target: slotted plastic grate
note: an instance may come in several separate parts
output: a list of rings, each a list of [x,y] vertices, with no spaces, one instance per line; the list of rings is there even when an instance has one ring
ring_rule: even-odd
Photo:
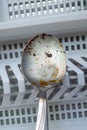
[[[36,17],[40,16],[49,15],[56,14],[56,13],[60,15],[62,13],[78,12],[79,11],[87,10],[87,1],[85,0],[36,0],[38,1],[30,0],[32,1],[26,0],[28,1],[22,0],[18,2],[17,0],[13,1],[12,0],[8,0],[7,4],[8,3],[9,20],[10,19],[17,19],[30,17],[34,16],[32,17],[38,16]]]
[[[47,91],[48,105],[48,112],[49,130],[78,130],[87,129],[87,0],[1,0],[0,3],[0,18],[0,129],[3,130],[25,130],[23,129],[30,130],[30,129],[34,130],[36,125],[38,105],[38,97],[39,93],[38,90],[34,93],[33,87],[25,78],[22,73],[21,66],[21,62],[22,52],[24,47],[27,43],[28,39],[32,36],[38,33],[50,33],[56,36],[62,44],[64,48],[66,55],[66,59],[67,63],[66,72],[64,78],[60,84],[51,89]]]

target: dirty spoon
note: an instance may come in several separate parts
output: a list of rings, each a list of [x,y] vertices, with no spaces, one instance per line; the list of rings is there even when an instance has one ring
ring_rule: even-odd
[[[24,49],[23,55],[22,58],[22,69],[25,76],[30,83],[34,86],[38,88],[40,93],[39,100],[39,106],[37,119],[36,130],[42,130],[49,129],[45,127],[46,122],[46,118],[47,110],[46,108],[47,104],[46,91],[52,87],[60,83],[64,76],[66,68],[66,63],[65,54],[62,45],[58,40],[57,38],[51,35],[47,34],[40,34],[30,39],[28,43]]]

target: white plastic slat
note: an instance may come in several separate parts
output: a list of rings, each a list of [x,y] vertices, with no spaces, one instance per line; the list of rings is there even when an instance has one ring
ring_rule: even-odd
[[[84,9],[83,0],[79,0],[81,1],[81,7],[83,11]]]
[[[52,0],[52,12],[54,15],[55,11],[54,4],[54,0]]]
[[[10,106],[10,94],[4,94],[3,96],[2,107],[5,107]]]
[[[54,88],[52,88],[48,90],[47,93],[47,99],[52,92],[53,92]]]
[[[67,89],[67,87],[64,87],[56,94],[55,95],[52,99],[52,101],[58,100],[63,94]]]
[[[84,98],[83,97],[87,96],[87,90],[86,90],[83,92],[78,94],[79,99],[80,98]]]
[[[18,80],[19,92],[22,93],[20,92],[25,92],[25,88],[23,75],[21,73],[17,65],[18,64],[13,63],[15,64],[11,64],[11,67],[15,75]]]
[[[14,105],[21,105],[23,100],[24,94],[26,93],[20,92],[22,93],[18,93],[17,97],[14,103]]]
[[[64,77],[63,80],[63,86],[65,86],[70,87],[69,76],[68,72],[66,72]]]
[[[4,66],[1,66],[0,73],[3,83],[3,87],[4,93],[3,97],[2,106],[9,106],[10,104],[10,93],[11,95],[10,90],[10,85],[9,81],[8,76],[7,74]]]
[[[73,64],[68,60],[67,62],[69,67],[77,73],[77,78],[78,76],[77,80],[78,78],[78,85],[80,86],[84,86],[85,84],[84,76],[84,72],[78,68],[78,67]]]
[[[66,1],[65,0],[63,1],[64,5],[64,11],[66,14]]]
[[[2,10],[1,11],[2,15],[1,13],[2,17],[2,22],[7,21],[9,19],[8,6],[7,7],[8,3],[7,0],[1,0],[0,2]]]
[[[14,7],[13,2],[10,3],[12,7],[12,19],[15,20],[15,18]]]
[[[41,16],[45,15],[44,14],[43,9],[43,5],[42,0],[40,0],[40,4],[41,12]]]
[[[80,64],[87,68],[87,62],[86,62],[80,57],[76,57],[74,58],[77,62],[78,60]]]
[[[78,7],[77,2],[79,2],[75,0],[75,10],[78,11]]]
[[[35,13],[36,16],[37,14],[37,1],[34,1]]]
[[[77,87],[66,96],[65,95],[65,99],[68,99],[73,98],[74,95],[78,93],[77,92],[84,86],[80,87],[82,86],[78,87]]]
[[[9,79],[4,66],[2,65],[0,65],[1,66],[0,73],[3,83],[4,94],[10,94],[10,86]]]
[[[38,91],[32,90],[31,96],[29,98],[27,102],[28,103],[32,104],[33,102],[34,104],[35,99],[37,101],[38,100],[37,95],[38,95]]]

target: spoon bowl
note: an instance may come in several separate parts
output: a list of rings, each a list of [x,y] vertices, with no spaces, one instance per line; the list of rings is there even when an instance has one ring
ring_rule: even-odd
[[[57,38],[51,35],[47,34],[39,34],[29,40],[26,46],[25,46],[22,58],[22,69],[25,76],[31,84],[37,87],[42,90],[45,90],[59,83],[62,79],[65,73],[66,68],[66,64],[65,53],[63,49],[62,45],[58,40]]]

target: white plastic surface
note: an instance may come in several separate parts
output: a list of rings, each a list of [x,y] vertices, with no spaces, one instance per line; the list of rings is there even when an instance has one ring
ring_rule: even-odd
[[[87,50],[87,33],[81,33],[77,34],[59,36],[55,36],[58,37],[60,42],[62,42],[64,49],[66,53],[67,61],[67,70],[64,78],[62,83],[54,88],[50,89],[47,94],[48,98],[49,124],[50,130],[59,128],[61,130],[66,130],[70,129],[71,130],[75,130],[83,128],[86,129],[87,127],[86,123],[87,119],[87,54],[86,56]],[[20,130],[20,126],[22,130],[25,126],[26,129],[35,129],[38,105],[38,91],[34,92],[33,88],[23,77],[20,64],[21,64],[21,56],[23,48],[26,44],[26,40],[24,39],[25,40],[5,41],[0,43],[0,50],[1,48],[0,57],[0,66],[2,66],[2,69],[0,69],[0,85],[1,83],[0,90],[1,93],[0,98],[0,114],[0,121],[1,127],[0,129],[4,129],[7,128],[12,130],[12,128],[15,129]],[[28,109],[30,109],[31,113],[31,114],[27,113]],[[79,125],[81,121],[81,128],[78,124],[79,122]],[[72,121],[74,125],[72,126]]]
[[[1,11],[0,34],[0,40],[15,39],[23,38],[27,38],[30,36],[40,33],[49,33],[53,34],[55,33],[57,34],[69,32],[69,33],[83,31],[87,30],[87,1],[85,0],[40,0],[36,1],[32,0],[19,0],[21,1],[15,0],[2,0],[0,1],[1,9],[2,9]]]
[[[34,92],[33,88],[26,80],[22,74],[21,67],[21,58],[23,49],[29,37],[33,36],[34,34],[44,32],[53,34],[58,37],[60,42],[62,42],[64,48],[66,53],[67,63],[67,70],[64,78],[62,83],[58,86],[49,90],[47,94],[48,98],[48,110],[49,126],[50,130],[78,130],[87,129],[87,0],[38,0],[37,2],[33,0],[32,1],[28,0],[27,1],[23,0],[17,1],[19,0],[0,0],[0,16],[0,130],[20,130],[24,129],[29,130],[35,130],[37,113],[38,105],[38,91]],[[29,8],[30,12],[27,12]]]

